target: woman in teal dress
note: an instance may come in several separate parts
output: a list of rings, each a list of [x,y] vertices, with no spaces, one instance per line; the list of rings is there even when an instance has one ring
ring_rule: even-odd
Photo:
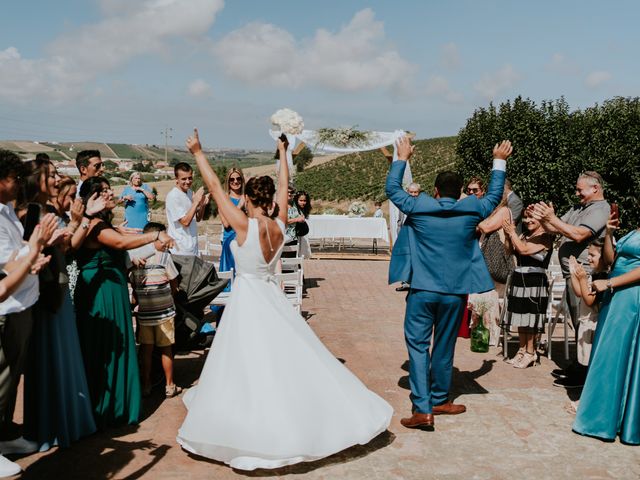
[[[640,446],[640,230],[631,231],[613,247],[612,234],[618,223],[617,219],[611,219],[608,224],[603,255],[606,261],[612,261],[615,253],[615,262],[608,280],[594,280],[593,289],[604,294],[594,339],[588,373],[573,427],[574,432],[613,442],[618,434],[622,443]]]
[[[137,235],[121,235],[110,224],[111,212],[115,206],[113,193],[107,180],[101,177],[87,179],[82,185],[80,195],[85,202],[97,192],[105,201],[105,209],[82,225],[87,231],[87,236],[77,253],[77,263],[80,270],[75,290],[75,302],[79,336],[95,421],[99,429],[125,424],[135,424],[139,421],[141,406],[141,388],[126,275],[126,250],[144,245],[158,239],[171,245],[171,239],[163,232],[153,232]]]
[[[45,451],[54,446],[67,447],[73,442],[96,431],[82,359],[76,326],[75,315],[71,301],[66,272],[65,252],[71,240],[66,236],[56,245],[45,248],[45,253],[51,256],[50,262],[40,273],[40,296],[33,309],[34,323],[34,334],[31,341],[28,365],[25,372],[24,403],[24,438],[37,443],[39,451]],[[58,193],[59,178],[55,168],[48,159],[37,159],[31,163],[32,173],[26,178],[22,201],[39,205],[42,213],[58,213],[51,203]],[[59,228],[73,234],[78,229],[84,210],[80,203],[71,209],[71,220],[69,225],[59,216]]]

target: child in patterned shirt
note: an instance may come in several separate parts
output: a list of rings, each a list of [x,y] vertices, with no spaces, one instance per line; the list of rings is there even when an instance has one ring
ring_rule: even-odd
[[[158,347],[161,353],[162,365],[166,380],[165,394],[168,399],[181,393],[181,388],[175,385],[173,379],[173,355],[172,346],[175,342],[175,328],[174,324],[175,310],[173,295],[177,289],[177,283],[178,271],[167,250],[167,245],[157,239],[154,243],[155,252],[145,259],[144,266],[134,268],[131,274],[131,281],[138,306],[137,314],[138,330],[138,339],[140,343],[143,396],[148,396],[151,392],[151,373],[152,355],[154,347]],[[166,231],[165,225],[154,222],[150,222],[143,229],[143,233]]]

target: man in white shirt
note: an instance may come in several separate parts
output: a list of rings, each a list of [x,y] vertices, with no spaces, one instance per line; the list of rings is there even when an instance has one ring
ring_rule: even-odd
[[[30,274],[9,298],[0,303],[0,424],[6,428],[12,422],[20,376],[24,369],[26,356],[33,325],[31,308],[39,298],[39,284],[37,275]],[[20,182],[30,171],[18,156],[11,152],[0,149],[0,268],[4,267],[16,250],[19,258],[27,254],[29,248],[23,240],[23,228],[14,211],[13,202],[17,196]],[[0,455],[0,476],[11,476],[21,471],[19,466]]]
[[[167,195],[165,202],[167,221],[168,235],[175,240],[175,246],[170,252],[174,254],[194,256],[198,255],[197,222],[202,220],[206,204],[209,202],[209,194],[204,195],[204,187],[199,188],[194,194],[190,188],[193,182],[193,170],[191,166],[183,161],[174,166],[176,186]]]

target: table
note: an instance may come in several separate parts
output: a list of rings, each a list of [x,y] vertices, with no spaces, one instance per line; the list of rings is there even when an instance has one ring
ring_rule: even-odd
[[[308,239],[345,238],[372,238],[375,242],[379,239],[389,243],[389,235],[387,223],[385,218],[363,217],[351,217],[340,215],[311,215],[307,220],[309,230]]]

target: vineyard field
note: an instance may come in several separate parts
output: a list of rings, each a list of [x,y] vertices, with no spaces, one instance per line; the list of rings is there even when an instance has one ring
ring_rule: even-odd
[[[328,201],[355,200],[385,200],[384,185],[389,163],[379,150],[373,151],[344,155],[324,164],[308,169],[296,175],[296,188],[307,191],[313,199],[320,199]],[[426,191],[431,191],[436,174],[444,170],[453,170],[455,166],[457,137],[442,137],[415,141],[415,151],[410,163],[414,181],[420,184]]]

